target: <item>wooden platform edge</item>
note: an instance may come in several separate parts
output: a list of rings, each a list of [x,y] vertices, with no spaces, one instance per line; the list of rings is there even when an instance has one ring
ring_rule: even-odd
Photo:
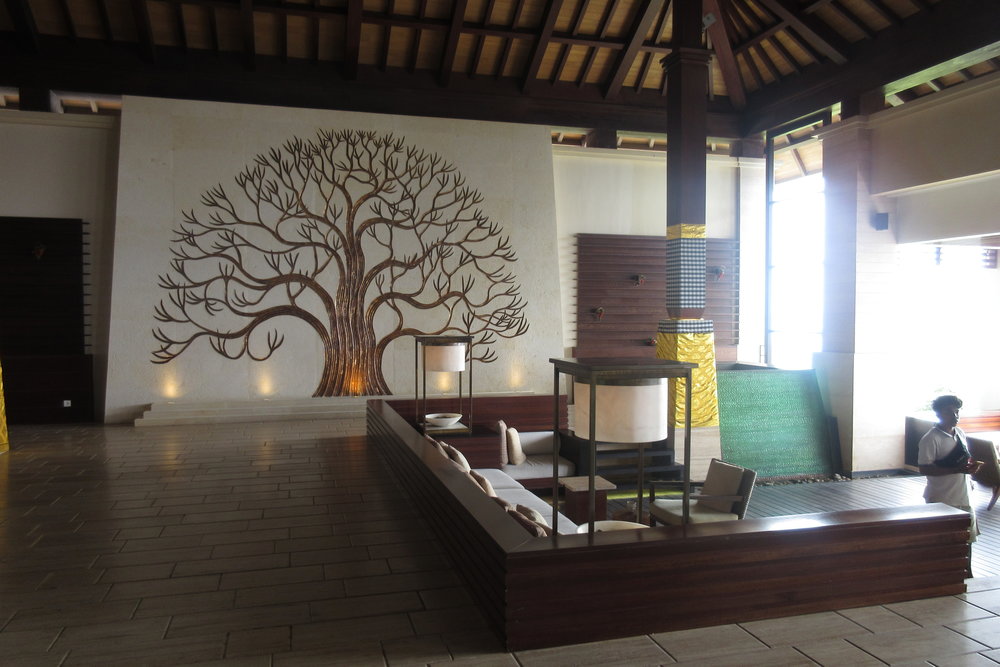
[[[895,602],[964,592],[969,515],[948,506],[937,504],[756,519],[683,528],[673,527],[533,539],[465,478],[465,474],[425,448],[426,440],[382,400],[368,403],[368,435],[443,544],[490,623],[509,650],[521,650]]]

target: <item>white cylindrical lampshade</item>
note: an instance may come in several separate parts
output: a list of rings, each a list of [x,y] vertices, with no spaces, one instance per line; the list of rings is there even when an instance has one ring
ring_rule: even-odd
[[[597,386],[595,432],[595,441],[614,443],[634,443],[653,442],[665,439],[668,435],[669,422],[668,417],[669,383],[661,378],[618,382],[634,382],[640,384],[606,384]],[[590,383],[574,382],[574,431],[579,438],[590,439]]]
[[[443,372],[461,372],[465,370],[466,345],[462,342],[457,344],[425,345],[424,350],[425,370]]]

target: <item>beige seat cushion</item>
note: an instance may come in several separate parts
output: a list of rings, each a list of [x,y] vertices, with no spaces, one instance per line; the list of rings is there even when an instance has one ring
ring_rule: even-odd
[[[518,430],[509,426],[506,430],[507,434],[507,450],[509,463],[513,465],[518,465],[522,463],[526,460],[526,455],[523,451],[521,445]]]
[[[743,475],[744,469],[718,460],[714,458],[710,463],[705,483],[702,488],[699,495],[710,496],[716,495],[721,496],[731,496],[738,495]],[[700,507],[725,513],[732,513],[733,500],[718,500],[702,499],[697,501]]]
[[[658,521],[671,525],[682,525],[683,519],[683,501],[679,499],[657,499],[650,508],[650,512]],[[720,512],[714,509],[705,508],[703,501],[690,501],[689,516],[691,523],[701,523],[725,521],[734,521],[739,519],[737,514],[726,512]]]

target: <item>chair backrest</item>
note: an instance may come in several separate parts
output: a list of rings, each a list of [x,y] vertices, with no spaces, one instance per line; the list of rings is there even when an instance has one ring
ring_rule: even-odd
[[[744,518],[756,478],[756,472],[752,470],[738,466],[713,458],[710,462],[702,490],[702,494],[706,496],[741,496],[740,500],[736,501],[700,499],[699,506],[737,515],[740,519]]]
[[[998,458],[997,448],[993,441],[969,436],[968,441],[971,457],[985,463],[972,477],[976,482],[991,487],[1000,486],[1000,462]]]

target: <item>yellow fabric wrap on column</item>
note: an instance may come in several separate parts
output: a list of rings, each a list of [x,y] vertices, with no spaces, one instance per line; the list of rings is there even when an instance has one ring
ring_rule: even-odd
[[[2,365],[0,365],[0,454],[9,451],[9,442],[6,418],[3,386],[2,373]]]
[[[692,427],[711,426],[719,426],[716,364],[713,333],[667,333],[659,332],[657,336],[657,349],[656,354],[657,358],[696,363],[700,366],[692,371],[692,410],[691,421]],[[675,409],[674,413],[675,425],[683,427],[684,423],[685,389],[686,380],[671,380]]]
[[[670,225],[667,227],[666,238],[671,239],[683,238],[690,239],[701,239],[707,237],[705,224],[696,224],[684,223],[682,224]]]

